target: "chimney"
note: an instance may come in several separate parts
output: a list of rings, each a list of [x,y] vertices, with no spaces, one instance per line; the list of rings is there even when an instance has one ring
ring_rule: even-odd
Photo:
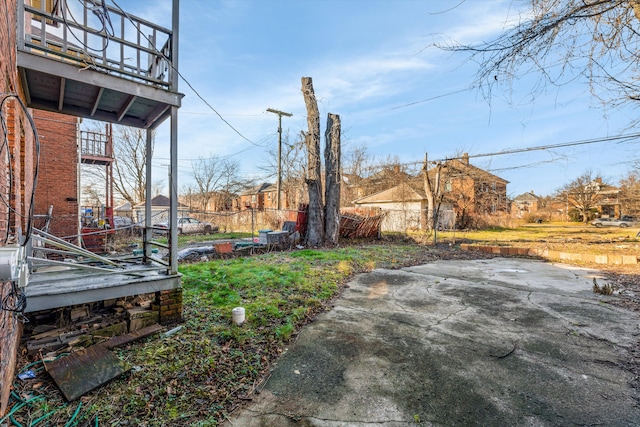
[[[469,154],[465,152],[462,156],[462,162],[467,165],[469,165]]]

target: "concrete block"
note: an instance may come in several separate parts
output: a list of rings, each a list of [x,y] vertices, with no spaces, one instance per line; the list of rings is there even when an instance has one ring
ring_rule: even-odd
[[[608,256],[606,255],[596,255],[595,258],[595,262],[598,264],[608,264]]]
[[[583,261],[583,254],[579,253],[570,253],[570,260],[573,261]]]
[[[543,256],[550,259],[560,259],[560,251],[546,250],[545,249],[545,253]]]
[[[608,263],[614,265],[619,265],[623,264],[623,260],[622,255],[609,255],[608,258]]]
[[[139,308],[136,308],[128,310],[129,318],[129,332],[133,332],[154,324],[159,323],[159,312],[157,311]]]
[[[623,255],[622,258],[622,263],[625,264],[637,264],[638,260],[638,257],[634,255]]]

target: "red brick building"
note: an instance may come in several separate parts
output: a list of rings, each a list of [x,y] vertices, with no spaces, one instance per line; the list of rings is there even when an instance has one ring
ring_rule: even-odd
[[[79,220],[78,155],[78,144],[79,118],[40,110],[34,110],[33,115],[40,138],[40,162],[34,212],[37,216],[36,226],[43,227],[45,222],[45,216],[52,205],[51,218],[49,224],[49,233],[59,237],[74,236],[78,234]]]
[[[26,95],[19,78],[17,69],[16,0],[5,0],[4,7],[0,7],[0,82],[1,116],[7,127],[7,135],[1,135],[0,159],[0,238],[4,242],[7,237],[14,236],[19,227],[23,232],[27,231],[30,203],[34,187],[34,170],[35,142],[34,133],[28,116],[30,112],[25,106]],[[16,349],[21,333],[22,325],[15,313],[2,309],[0,313],[0,384],[0,415],[5,413],[15,371]],[[0,301],[4,299],[12,290],[9,282],[1,282]]]

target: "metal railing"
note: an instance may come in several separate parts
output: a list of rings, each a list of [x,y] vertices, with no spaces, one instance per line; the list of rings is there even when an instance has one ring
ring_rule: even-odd
[[[82,0],[72,3],[67,0],[59,0],[57,10],[45,10],[49,2],[42,0],[38,9],[18,0],[18,46],[20,50],[68,63],[73,63],[84,69],[92,69],[134,81],[170,89],[172,75],[175,71],[171,62],[172,31],[127,13],[118,7],[108,5],[98,0]],[[82,11],[72,10],[79,5]]]
[[[104,133],[88,131],[80,131],[81,149],[81,155],[86,156],[96,156],[108,158],[112,158],[113,156],[109,135]]]

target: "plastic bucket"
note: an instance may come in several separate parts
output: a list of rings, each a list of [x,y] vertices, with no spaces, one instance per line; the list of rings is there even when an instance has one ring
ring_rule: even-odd
[[[245,308],[243,307],[237,307],[232,309],[232,320],[235,324],[239,326],[243,324],[245,320]]]

